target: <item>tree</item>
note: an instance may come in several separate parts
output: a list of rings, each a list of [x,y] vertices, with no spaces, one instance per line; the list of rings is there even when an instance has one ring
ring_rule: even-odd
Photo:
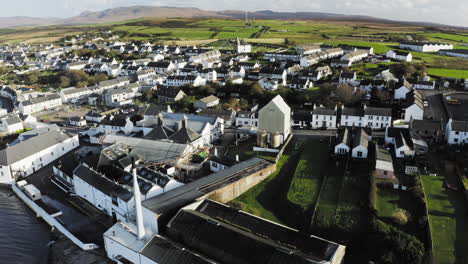
[[[59,87],[63,88],[68,87],[70,87],[71,82],[69,78],[65,76],[60,76],[59,79]]]
[[[261,96],[263,95],[265,91],[263,87],[257,82],[254,82],[251,86],[249,90],[249,95],[253,97]]]
[[[226,110],[238,110],[240,107],[240,100],[235,98],[231,98],[228,102],[223,104],[223,108]]]
[[[338,85],[335,91],[337,97],[344,103],[351,103],[353,99],[354,89],[353,87],[347,84],[342,84]]]

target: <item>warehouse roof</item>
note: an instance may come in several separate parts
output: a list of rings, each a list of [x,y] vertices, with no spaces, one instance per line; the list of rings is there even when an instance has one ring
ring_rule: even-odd
[[[36,153],[62,142],[74,136],[72,135],[61,131],[55,130],[51,130],[47,132],[32,138],[28,140],[6,148],[0,151],[0,165],[8,166],[14,163],[30,156]]]

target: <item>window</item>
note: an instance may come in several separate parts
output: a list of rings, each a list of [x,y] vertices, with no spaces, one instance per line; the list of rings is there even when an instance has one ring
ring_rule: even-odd
[[[383,173],[386,177],[388,173],[389,172],[385,171]]]
[[[55,155],[53,154],[55,153],[51,152],[51,156]]]
[[[64,147],[62,147],[62,151],[65,151]]]
[[[218,164],[216,162],[212,162],[212,167],[214,168],[218,168]]]
[[[404,151],[400,151],[400,155],[404,155],[406,153]]]
[[[358,157],[362,157],[363,155],[362,151],[358,151],[357,154]]]

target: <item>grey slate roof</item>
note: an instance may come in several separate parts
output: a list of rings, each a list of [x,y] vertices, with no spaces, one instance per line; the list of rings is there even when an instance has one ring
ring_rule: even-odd
[[[390,108],[384,108],[370,107],[366,107],[364,111],[365,115],[383,116],[391,116],[392,114],[392,109]]]
[[[80,164],[73,172],[73,174],[94,187],[103,193],[108,195],[112,197],[118,197],[122,200],[128,202],[133,196],[132,192],[121,185],[114,182],[90,168],[82,164]]]
[[[70,134],[56,130],[52,130],[45,133],[32,138],[28,140],[6,148],[0,151],[0,165],[7,166],[30,156],[36,153],[55,145],[68,139],[72,137]]]

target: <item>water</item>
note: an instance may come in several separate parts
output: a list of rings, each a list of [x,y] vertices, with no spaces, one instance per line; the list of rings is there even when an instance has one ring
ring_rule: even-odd
[[[8,187],[0,186],[0,264],[8,264],[12,263],[19,264],[47,264],[49,249],[47,245],[50,240],[50,228],[46,223],[41,220],[36,218],[35,214],[18,198],[14,194]]]

